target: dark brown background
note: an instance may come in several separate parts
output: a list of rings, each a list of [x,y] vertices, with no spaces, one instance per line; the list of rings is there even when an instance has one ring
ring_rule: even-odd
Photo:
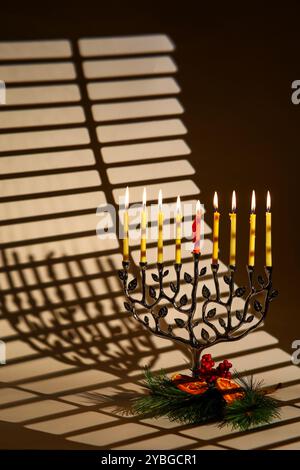
[[[248,237],[247,213],[250,203],[250,195],[252,188],[257,191],[258,216],[257,253],[263,260],[265,195],[268,188],[272,195],[273,211],[274,282],[281,295],[274,304],[266,328],[279,339],[281,347],[291,353],[291,341],[300,338],[300,315],[298,310],[299,252],[299,184],[298,161],[300,150],[299,135],[300,107],[291,103],[291,82],[300,78],[300,43],[299,39],[300,15],[291,2],[281,9],[273,5],[241,10],[233,5],[209,8],[203,1],[195,8],[196,2],[181,2],[180,7],[174,2],[98,2],[85,1],[77,4],[64,2],[40,2],[17,5],[13,2],[1,7],[0,39],[77,38],[84,36],[95,36],[155,33],[166,33],[173,39],[177,47],[175,59],[179,66],[178,80],[182,88],[181,102],[185,108],[184,121],[189,131],[187,140],[192,149],[191,161],[197,172],[197,182],[202,189],[201,199],[207,206],[211,204],[213,191],[218,189],[222,216],[222,246],[228,246],[228,224],[227,217],[232,189],[236,189],[238,196],[238,209],[241,214],[238,224],[238,264],[246,260]],[[221,257],[225,260],[229,254],[223,249]]]

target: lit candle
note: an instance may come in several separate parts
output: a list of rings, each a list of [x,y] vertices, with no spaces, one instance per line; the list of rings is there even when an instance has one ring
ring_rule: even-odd
[[[201,205],[199,199],[196,204],[196,210],[195,219],[193,224],[194,240],[193,238],[194,244],[194,248],[193,252],[198,254],[200,253],[200,249],[201,229]]]
[[[161,264],[162,262],[163,264],[163,223],[164,217],[162,209],[162,192],[160,189],[158,199],[158,233],[157,254],[157,263]]]
[[[232,196],[232,206],[230,216],[230,224],[231,228],[230,233],[230,256],[229,265],[233,267],[235,267],[236,263],[236,195],[235,191],[233,191]]]
[[[213,234],[213,247],[212,264],[218,264],[218,260],[219,242],[219,226],[220,214],[218,211],[218,196],[216,191],[214,194],[213,202],[214,208],[214,213]]]
[[[256,216],[255,212],[256,208],[256,201],[255,192],[253,189],[251,203],[250,225],[249,247],[249,251],[248,266],[253,267],[255,263],[255,248],[256,226]]]
[[[271,268],[272,264],[272,248],[271,227],[271,198],[269,190],[267,194],[266,215],[266,266]]]
[[[142,263],[146,263],[146,241],[147,221],[146,200],[146,188],[144,188],[143,193],[142,207],[141,216],[141,239],[140,258],[140,262]]]
[[[129,202],[129,189],[127,186],[125,194],[125,201],[124,206],[125,204],[124,216],[123,223],[124,227],[123,250],[123,261],[128,263],[129,259],[129,234],[128,236],[129,226],[128,210]]]
[[[178,195],[177,199],[176,210],[176,231],[175,252],[175,263],[180,265],[181,261],[181,225],[182,221],[181,206],[180,198]]]

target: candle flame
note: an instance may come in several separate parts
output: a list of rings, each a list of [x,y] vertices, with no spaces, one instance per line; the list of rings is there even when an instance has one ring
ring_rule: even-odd
[[[196,214],[199,215],[201,211],[201,205],[199,200],[197,200],[196,207]]]
[[[146,188],[144,188],[143,191],[143,196],[142,200],[143,208],[144,210],[146,206],[147,195],[146,197]]]
[[[181,212],[181,203],[180,196],[177,196],[176,210],[177,214],[180,214]]]
[[[232,194],[232,211],[233,213],[236,212],[236,194],[235,189]]]
[[[125,208],[127,211],[129,204],[129,189],[127,185],[125,193],[125,201],[124,206],[125,204]]]
[[[162,191],[160,188],[158,198],[158,205],[159,211],[162,211]]]
[[[217,192],[214,193],[213,204],[215,211],[218,211],[218,197]]]
[[[269,190],[267,193],[267,201],[266,205],[267,209],[267,212],[270,212],[271,208],[271,198]]]
[[[252,193],[251,204],[251,212],[254,213],[255,213],[256,207],[256,199],[255,192],[253,189]]]

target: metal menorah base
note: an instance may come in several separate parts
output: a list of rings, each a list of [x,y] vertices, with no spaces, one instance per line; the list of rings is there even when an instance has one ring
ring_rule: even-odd
[[[157,273],[152,273],[152,278],[155,284],[148,285],[147,272],[148,267],[147,263],[140,263],[140,280],[133,278],[129,282],[129,262],[123,262],[123,270],[119,270],[119,276],[122,282],[124,293],[127,299],[124,305],[127,311],[131,312],[134,319],[140,323],[148,330],[157,336],[175,341],[185,345],[192,353],[191,369],[194,377],[197,377],[201,353],[205,349],[221,342],[236,341],[244,337],[262,324],[268,312],[270,303],[278,294],[278,290],[273,290],[272,283],[272,267],[265,267],[265,277],[259,275],[256,283],[254,279],[254,268],[247,265],[248,287],[235,287],[234,283],[235,267],[230,266],[227,273],[223,278],[225,283],[228,287],[228,293],[221,296],[218,272],[219,264],[211,264],[214,287],[213,294],[203,282],[202,291],[202,299],[198,300],[197,294],[200,278],[207,274],[206,266],[199,270],[200,255],[193,253],[194,265],[193,276],[185,272],[182,281],[181,276],[182,264],[174,264],[176,278],[175,282],[167,282],[169,270],[164,268],[164,264],[157,264]],[[191,285],[190,300],[186,294],[180,295],[181,282]],[[243,309],[233,310],[233,302],[236,297],[244,300]],[[172,319],[172,323],[167,322],[171,308],[180,313],[180,317]],[[141,296],[133,296],[139,283],[141,287]],[[180,335],[180,330],[185,331],[185,335]],[[218,313],[218,308],[223,310],[222,314]]]

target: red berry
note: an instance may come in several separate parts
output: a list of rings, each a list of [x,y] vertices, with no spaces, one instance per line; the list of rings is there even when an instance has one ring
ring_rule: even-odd
[[[202,358],[202,360],[211,360],[211,354],[204,354]]]
[[[226,358],[223,362],[223,363],[227,368],[231,368],[232,366],[232,365]]]

